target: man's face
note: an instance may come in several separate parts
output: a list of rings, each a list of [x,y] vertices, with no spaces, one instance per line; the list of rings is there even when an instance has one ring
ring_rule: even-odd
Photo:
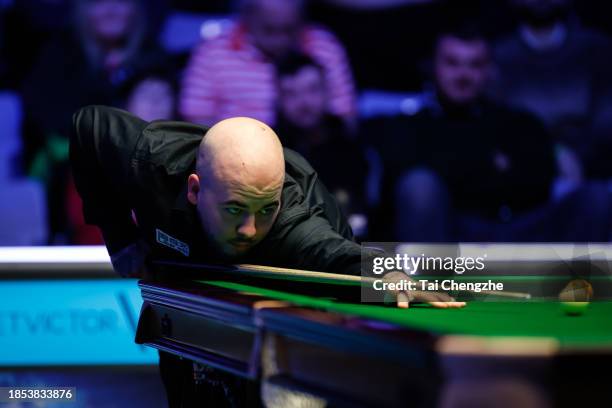
[[[286,54],[295,46],[299,29],[301,25],[301,11],[295,0],[253,0],[254,3],[251,10],[246,17],[246,26],[257,48],[272,59],[276,59]]]
[[[279,102],[282,115],[292,124],[303,129],[309,129],[315,127],[320,123],[326,109],[326,90],[323,76],[319,68],[314,66],[305,66],[294,74],[282,77],[279,81]]]
[[[126,37],[129,32],[136,13],[136,7],[134,1],[130,0],[89,0],[89,5],[87,9],[87,14],[88,24],[96,37],[102,41],[118,41]]]
[[[250,182],[240,183],[233,180],[219,180],[216,176],[211,176],[202,182],[196,205],[204,230],[213,244],[220,252],[229,257],[237,257],[245,254],[265,237],[272,227],[279,213],[282,187],[282,180],[266,185]]]
[[[440,38],[437,46],[434,64],[435,79],[438,90],[445,99],[457,104],[467,104],[474,101],[482,94],[490,73],[489,49],[485,41],[480,39],[464,40],[449,36]]]

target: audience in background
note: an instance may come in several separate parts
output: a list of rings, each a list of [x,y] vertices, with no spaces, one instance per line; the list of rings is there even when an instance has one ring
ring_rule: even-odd
[[[147,39],[147,17],[143,2],[136,0],[89,0],[74,2],[74,32],[61,36],[49,44],[42,52],[24,84],[22,95],[26,116],[24,122],[24,156],[25,166],[32,176],[43,179],[47,185],[51,225],[51,242],[60,242],[69,239],[70,233],[65,211],[65,192],[68,169],[67,164],[67,136],[71,126],[71,116],[79,107],[90,104],[118,105],[121,86],[136,72],[160,60],[162,56],[154,43]]]
[[[174,118],[174,112],[175,96],[173,90],[172,85],[163,79],[154,77],[149,77],[144,79],[136,85],[129,97],[125,106],[126,110],[147,121],[160,120],[164,119],[169,120]]]
[[[548,200],[555,173],[553,145],[543,125],[533,115],[493,103],[483,96],[491,67],[488,43],[482,36],[472,30],[451,30],[438,38],[434,58],[435,91],[426,107],[413,117],[399,117],[376,135],[385,137],[381,150],[386,168],[388,187],[384,196],[394,207],[395,218],[384,223],[395,227],[395,239],[420,242],[479,241],[604,241],[610,238],[610,193],[601,186],[588,185],[555,203]]]
[[[72,112],[86,104],[106,104],[123,108],[146,120],[178,118],[208,124],[232,115],[252,116],[276,126],[285,144],[306,156],[350,216],[365,211],[365,196],[370,205],[378,189],[371,176],[379,173],[368,148],[368,167],[357,133],[355,86],[348,59],[352,61],[360,88],[416,92],[424,87],[428,71],[435,72],[435,85],[414,100],[425,102],[422,111],[411,117],[368,120],[361,129],[367,144],[379,147],[385,171],[379,210],[368,224],[370,238],[428,241],[461,240],[609,240],[610,231],[609,193],[592,179],[612,180],[612,56],[609,37],[578,22],[577,16],[610,34],[610,24],[605,18],[606,2],[559,0],[462,1],[460,6],[448,0],[324,0],[313,2],[302,0],[41,0],[0,2],[0,88],[22,91],[24,171],[47,184],[51,243],[101,243],[97,230],[85,227],[66,163]],[[205,13],[228,13],[232,10],[240,13],[217,37],[197,45],[181,77],[175,78],[155,40],[168,11],[204,13],[189,18],[206,18]],[[426,57],[443,25],[449,21],[480,21],[479,28],[497,40],[490,58],[488,45],[478,33],[451,32],[438,37],[434,69],[429,69]],[[349,56],[337,38],[314,21],[333,29],[343,41]],[[482,96],[490,75],[489,98]],[[517,25],[508,9],[516,11]],[[182,85],[177,96],[175,83]]]
[[[301,153],[310,163],[328,188],[335,196],[347,215],[360,214],[364,211],[365,184],[367,173],[367,165],[363,149],[350,133],[346,123],[339,116],[329,113],[328,105],[330,89],[326,86],[323,68],[311,58],[302,54],[291,54],[277,65],[278,81],[278,116],[277,133],[284,145]]]
[[[422,63],[435,37],[440,17],[440,2],[427,0],[421,1],[392,1],[370,2],[369,6],[364,5],[360,6],[351,1],[333,1],[309,1],[309,15],[331,29],[342,42],[350,59],[354,76],[358,89],[381,89],[389,91],[418,92],[422,87],[424,78]]]
[[[499,68],[497,83],[497,96],[507,103],[531,111],[543,120],[552,133],[556,142],[563,146],[560,164],[561,171],[578,180],[584,176],[612,178],[612,164],[606,159],[612,152],[612,136],[609,131],[612,127],[612,41],[601,33],[580,25],[572,13],[571,0],[512,0],[519,18],[518,26],[513,33],[499,41],[495,48],[495,59]]]
[[[343,47],[329,31],[305,22],[303,12],[303,0],[242,0],[239,20],[230,30],[219,37],[203,43],[194,51],[185,73],[179,105],[180,114],[189,121],[205,124],[209,124],[231,116],[247,116],[259,119],[271,125],[275,124],[275,109],[277,98],[275,63],[292,51],[299,51],[310,56],[323,68],[329,91],[329,112],[351,121],[355,114],[355,92],[350,68]]]

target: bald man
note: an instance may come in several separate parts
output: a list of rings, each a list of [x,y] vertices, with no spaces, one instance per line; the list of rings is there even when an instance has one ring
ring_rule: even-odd
[[[360,247],[353,242],[350,228],[335,203],[306,161],[294,152],[283,149],[276,134],[264,123],[248,118],[234,118],[222,121],[210,128],[179,122],[145,122],[126,112],[108,107],[92,106],[79,110],[74,117],[74,130],[71,141],[71,160],[76,186],[82,198],[85,220],[100,227],[115,269],[122,276],[138,277],[151,273],[153,259],[212,262],[244,262],[355,274],[360,274]],[[196,386],[193,380],[194,368],[188,361],[160,352],[160,369],[170,406],[252,406],[259,403],[253,384],[209,368],[205,377],[211,381]]]
[[[93,105],[75,113],[73,136],[71,142],[71,159],[76,186],[83,200],[83,208],[86,221],[100,227],[115,268],[122,276],[140,276],[153,259],[161,259],[215,262],[245,262],[360,275],[360,247],[352,241],[351,230],[335,202],[306,161],[296,153],[282,147],[275,133],[264,123],[248,118],[233,118],[222,121],[211,128],[180,122],[145,122],[121,110]]]
[[[115,270],[123,276],[139,277],[151,271],[153,259],[212,262],[241,262],[360,275],[361,249],[352,239],[352,233],[336,202],[318,179],[312,167],[298,154],[282,147],[276,134],[264,123],[248,118],[233,118],[222,121],[210,128],[181,122],[146,122],[122,110],[92,105],[75,113],[70,155],[75,182],[83,201],[85,220],[100,227]],[[205,373],[212,382],[194,394],[192,367],[185,361],[160,352],[160,368],[171,406],[185,406],[190,402],[204,400],[214,406],[236,400],[237,405],[246,405],[247,385],[220,372]],[[231,389],[215,390],[212,384],[220,384]],[[425,300],[450,300],[442,294],[439,298]],[[440,306],[455,305],[448,303],[433,304]]]

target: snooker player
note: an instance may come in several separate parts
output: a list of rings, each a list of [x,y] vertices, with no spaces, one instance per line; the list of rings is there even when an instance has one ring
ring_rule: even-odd
[[[293,151],[283,148],[276,134],[264,123],[248,118],[230,118],[208,128],[188,123],[156,121],[149,123],[118,109],[91,105],[75,113],[70,155],[76,186],[82,198],[85,218],[88,223],[97,225],[101,230],[115,270],[123,276],[138,277],[154,272],[151,261],[161,259],[213,263],[249,263],[360,275],[361,247],[353,241],[350,228],[334,199],[328,192],[306,160]],[[251,402],[247,384],[238,379],[211,369],[204,374],[206,381],[199,385],[194,384],[192,368],[186,361],[160,352],[160,368],[170,406],[185,406],[191,402],[208,402],[216,406],[238,406]],[[407,299],[427,301],[438,307],[459,307],[463,305],[444,294],[431,292],[422,294],[399,294],[398,302],[407,307]]]

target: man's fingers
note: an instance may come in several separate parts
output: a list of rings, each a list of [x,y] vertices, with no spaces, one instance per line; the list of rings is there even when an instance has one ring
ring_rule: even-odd
[[[444,293],[436,292],[413,291],[409,292],[400,292],[397,296],[397,306],[403,308],[409,308],[409,302],[413,301],[426,302],[437,308],[460,308],[465,306],[466,302],[458,302],[452,297]]]
[[[417,292],[413,292],[411,293],[413,300],[430,303],[435,302],[453,302],[454,298],[444,293],[438,292],[433,292],[419,291]]]
[[[456,302],[430,302],[431,305],[437,308],[460,308],[465,306],[467,302],[458,302],[454,301]]]
[[[440,292],[418,291],[413,290],[411,291],[390,291],[385,294],[385,303],[389,302],[394,296],[397,307],[402,308],[410,308],[410,302],[426,302],[437,308],[459,308],[465,306],[465,302],[456,302],[454,298],[445,293]],[[397,271],[386,274],[384,278],[385,281],[395,283],[403,281],[411,281],[403,272]]]
[[[449,295],[445,293],[437,292],[433,292],[435,293],[430,293],[435,299],[432,301],[449,302],[454,302],[455,300],[454,298]]]
[[[411,298],[407,293],[403,292],[399,292],[397,295],[397,306],[400,308],[409,308],[409,305]]]

